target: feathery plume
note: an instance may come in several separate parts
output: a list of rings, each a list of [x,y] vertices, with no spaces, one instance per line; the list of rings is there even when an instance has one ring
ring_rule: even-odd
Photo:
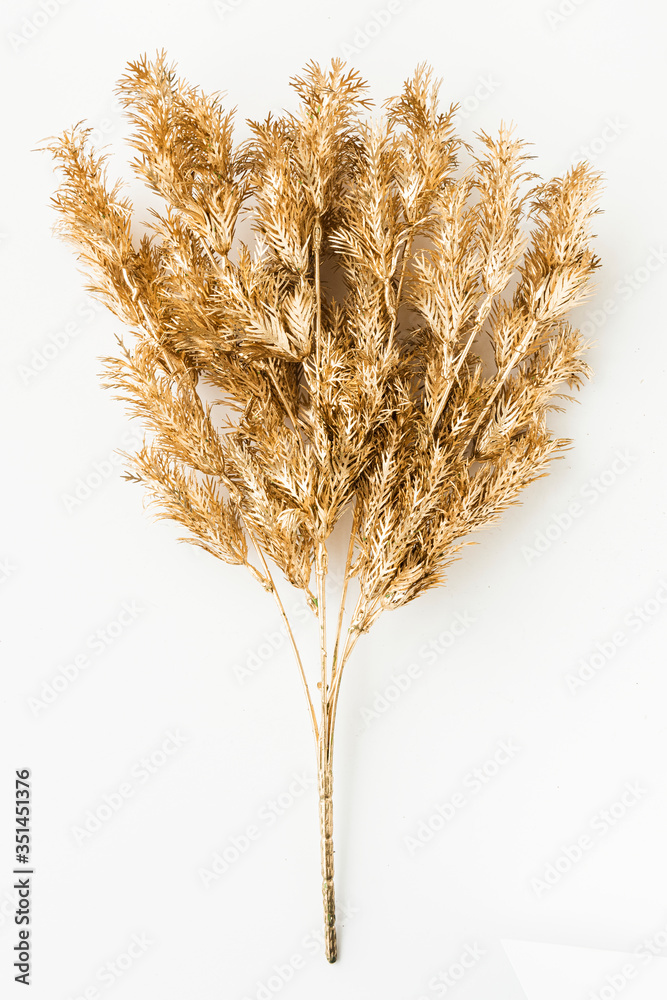
[[[403,606],[443,580],[471,533],[495,521],[569,444],[548,430],[547,412],[588,376],[584,340],[565,318],[588,295],[599,260],[589,247],[602,177],[584,162],[546,183],[526,168],[531,158],[511,127],[502,123],[496,137],[479,132],[477,153],[455,133],[456,106],[440,109],[439,83],[424,64],[371,120],[367,83],[337,58],[325,69],[312,62],[291,83],[301,102],[296,113],[249,123],[250,139],[234,143],[234,111],[182,80],[163,52],[130,63],[117,88],[132,130],[133,168],[164,205],[151,213],[148,235],[132,240],[133,205],[107,177],[105,156],[90,149],[90,130],[80,123],[47,144],[62,178],[54,199],[59,234],[74,245],[92,291],[131,330],[135,341],[104,361],[106,383],[147,428],[145,444],[129,460],[128,479],[141,483],[160,516],[177,520],[189,541],[228,563],[244,565],[275,598],[287,628],[303,686],[317,750],[327,959],[337,957],[333,871],[332,767],[335,717],[343,673],[358,640],[385,609]],[[319,662],[314,672],[301,656],[276,584],[278,573],[302,592],[319,624]],[[346,511],[352,514],[340,604],[335,613],[327,612],[330,539]],[[254,248],[235,236],[240,218],[252,220]],[[217,393],[214,405],[201,398],[205,385]]]

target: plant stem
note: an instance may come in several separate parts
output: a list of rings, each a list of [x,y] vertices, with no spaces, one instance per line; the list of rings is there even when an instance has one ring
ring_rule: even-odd
[[[335,912],[333,830],[333,801],[332,797],[333,783],[332,758],[329,749],[324,724],[320,734],[318,770],[321,852],[322,889],[324,913],[325,935],[325,955],[328,962],[333,963],[337,958],[336,917]]]
[[[326,736],[329,756],[332,756],[333,751],[334,731],[336,713],[343,669],[353,650],[362,632],[356,631],[353,633],[349,631],[344,651],[340,661],[339,668],[333,681],[331,687],[331,691],[329,699]]]
[[[512,371],[521,358],[536,330],[538,323],[535,319],[530,323],[527,331],[510,359],[503,370],[497,377],[494,389],[484,406],[466,440],[466,446],[473,441],[484,419],[489,412]]]
[[[481,329],[489,313],[493,300],[493,295],[488,295],[479,311],[471,333],[465,345],[460,354],[455,368],[451,376],[448,381],[448,385],[437,406],[431,421],[431,430],[435,431],[436,426],[450,396],[452,390],[457,381],[460,371],[470,349],[477,335]]]
[[[247,525],[244,521],[246,530],[254,545],[264,569],[279,610],[284,622],[293,651],[302,682],[308,706],[314,736],[316,743],[319,739],[319,733],[317,719],[303,665],[292,628],[266,559],[258,543],[249,530]]]
[[[329,702],[326,633],[326,596],[325,577],[327,557],[324,544],[320,539],[316,551],[316,568],[318,591],[318,614],[320,626],[321,704],[321,714],[318,745],[318,777],[320,824],[322,885],[325,931],[325,953],[327,960],[332,963],[336,961],[337,955],[333,861],[333,849],[332,756],[328,737],[329,723]]]
[[[295,434],[296,434],[300,444],[302,443],[297,417],[281,389],[279,380],[276,376],[273,360],[271,358],[267,363],[267,369],[271,383],[286,414],[292,423]]]
[[[401,304],[402,293],[408,258],[412,245],[412,237],[408,238],[407,236],[402,246],[401,271],[396,296],[395,303],[390,331],[388,338],[388,351],[393,347],[393,341],[398,319],[398,314]],[[410,242],[410,251],[406,248]]]
[[[317,407],[319,412],[320,400],[321,360],[321,293],[320,260],[322,233],[322,228],[318,218],[313,227],[314,279],[316,302],[316,309],[315,318],[316,322],[315,339],[316,394]]]
[[[332,661],[332,685],[335,679],[338,667],[338,652],[342,635],[342,631],[350,573],[353,556],[355,539],[358,525],[359,505],[355,504],[353,519],[349,540],[344,575],[335,642],[334,647]]]
[[[325,578],[328,567],[327,553],[323,535],[323,526],[320,526],[315,553],[315,566],[317,582],[317,607],[320,629],[320,671],[321,713],[318,747],[318,775],[321,853],[322,893],[323,897],[325,932],[325,957],[332,964],[337,958],[337,950],[333,861],[333,845],[332,758],[329,748],[328,732],[329,726],[329,695],[326,614],[326,591]],[[318,218],[313,229],[313,241],[316,305],[315,349],[316,353],[316,403],[318,414],[321,403],[321,305],[320,260],[322,229]]]

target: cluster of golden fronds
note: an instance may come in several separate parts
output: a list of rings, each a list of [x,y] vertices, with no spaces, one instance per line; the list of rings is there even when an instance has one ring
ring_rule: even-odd
[[[545,183],[528,171],[525,144],[503,125],[496,136],[479,133],[477,153],[455,133],[456,107],[441,111],[432,71],[422,66],[377,117],[368,118],[367,84],[338,60],[325,70],[312,63],[292,82],[301,102],[297,112],[250,123],[250,138],[235,145],[232,116],[219,100],[181,81],[162,54],[130,64],[117,89],[133,129],[134,169],[165,203],[140,241],[132,238],[132,204],[106,178],[106,158],[88,147],[89,130],[78,125],[49,146],[63,177],[55,199],[61,233],[74,244],[93,283],[89,286],[136,335],[133,346],[106,360],[107,380],[151,432],[134,459],[132,477],[143,482],[162,515],[182,523],[191,541],[229,563],[243,564],[277,597],[272,566],[304,593],[321,626],[320,719],[295,645],[323,771],[329,766],[341,673],[359,634],[367,631],[383,609],[400,607],[438,583],[471,532],[493,521],[568,443],[548,432],[547,415],[564,386],[577,387],[587,374],[582,338],[565,317],[583,299],[599,262],[588,243],[601,178],[584,163]],[[353,516],[333,651],[326,641],[327,541],[347,510]],[[248,215],[253,223],[254,247],[238,241],[237,226]],[[357,603],[348,615],[344,606],[353,579]]]

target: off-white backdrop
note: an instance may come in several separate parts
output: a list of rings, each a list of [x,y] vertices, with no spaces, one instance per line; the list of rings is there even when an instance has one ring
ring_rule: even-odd
[[[592,0],[338,3],[186,0],[9,0],[1,14],[3,98],[0,270],[3,281],[1,606],[2,618],[2,753],[0,869],[0,983],[3,996],[25,995],[14,982],[13,777],[16,768],[32,769],[34,858],[32,995],[40,1000],[243,1000],[320,998],[502,1000],[653,1000],[667,993],[667,855],[665,627],[667,612],[664,295],[666,268],[663,9],[657,3]],[[534,147],[536,170],[552,176],[586,155],[607,177],[596,247],[604,262],[595,300],[578,313],[593,346],[594,380],[553,424],[576,445],[450,572],[448,586],[383,619],[359,644],[342,689],[335,762],[335,833],[340,961],[329,967],[322,955],[317,804],[311,736],[302,693],[274,605],[249,576],[177,541],[178,527],[145,514],[140,489],[123,482],[114,452],[136,443],[139,430],[98,382],[99,357],[113,350],[118,324],[88,299],[68,249],[51,237],[53,174],[48,156],[33,151],[42,139],[85,117],[114,152],[113,170],[123,171],[122,123],[111,92],[128,59],[164,47],[190,81],[225,91],[242,119],[295,105],[287,80],[310,59],[348,58],[384,99],[425,59],[443,79],[443,101],[461,101],[460,129],[465,139],[511,118]]]

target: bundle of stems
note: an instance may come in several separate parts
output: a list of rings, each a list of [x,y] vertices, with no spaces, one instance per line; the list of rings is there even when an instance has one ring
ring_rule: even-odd
[[[53,202],[59,214],[58,232],[73,244],[90,282],[88,286],[134,334],[132,345],[105,359],[105,381],[148,428],[143,446],[131,457],[128,478],[142,483],[160,515],[181,522],[190,541],[226,562],[245,566],[278,603],[301,678],[317,750],[326,958],[336,960],[331,763],[341,678],[359,638],[386,608],[399,608],[439,583],[472,532],[494,521],[570,442],[552,435],[545,420],[566,387],[578,387],[590,371],[582,357],[587,345],[565,316],[585,298],[599,261],[589,246],[601,177],[584,162],[546,183],[527,169],[526,145],[503,123],[495,137],[479,131],[476,150],[455,134],[456,106],[441,111],[433,71],[424,65],[373,115],[364,79],[338,59],[324,69],[312,62],[291,82],[300,100],[298,111],[247,123],[245,140],[233,141],[234,111],[225,111],[220,94],[208,95],[179,78],[164,52],[129,63],[116,89],[132,128],[133,168],[160,199],[140,237],[132,232],[133,207],[119,183],[108,183],[106,155],[90,148],[90,130],[81,123],[46,143],[61,176]],[[319,665],[304,663],[276,584],[278,573],[303,593],[319,625]],[[351,517],[340,604],[327,623],[327,572],[332,533],[347,511]],[[238,223],[250,218],[253,247],[238,239]]]

